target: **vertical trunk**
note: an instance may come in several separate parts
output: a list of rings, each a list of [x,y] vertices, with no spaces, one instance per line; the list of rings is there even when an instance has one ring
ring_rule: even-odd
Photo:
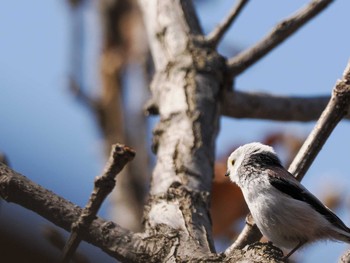
[[[152,178],[149,203],[146,209],[145,218],[146,233],[165,231],[163,225],[168,229],[177,229],[179,241],[170,256],[180,255],[184,258],[197,252],[202,255],[214,251],[211,229],[211,222],[209,213],[211,184],[213,176],[215,141],[218,130],[219,114],[218,99],[224,65],[224,60],[217,54],[192,40],[196,37],[200,37],[201,31],[190,1],[152,0],[154,1],[139,0],[143,12],[156,72],[151,87],[154,102],[158,107],[160,120],[154,131],[153,148],[157,155],[157,161]]]

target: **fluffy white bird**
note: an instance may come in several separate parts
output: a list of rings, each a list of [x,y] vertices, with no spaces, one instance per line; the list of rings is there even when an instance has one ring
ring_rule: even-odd
[[[228,159],[227,164],[228,169],[226,175],[241,188],[246,202],[255,221],[262,234],[277,246],[292,249],[285,258],[287,258],[303,245],[307,243],[322,239],[338,240],[350,243],[350,229],[328,208],[295,179],[282,165],[272,147],[255,142],[240,147],[233,152]]]

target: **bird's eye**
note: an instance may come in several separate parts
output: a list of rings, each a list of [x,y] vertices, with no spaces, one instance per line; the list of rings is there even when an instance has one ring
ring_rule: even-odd
[[[235,163],[235,160],[233,160],[231,161],[232,167]]]

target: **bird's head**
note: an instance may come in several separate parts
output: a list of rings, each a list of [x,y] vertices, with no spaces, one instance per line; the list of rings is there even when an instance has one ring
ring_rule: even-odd
[[[239,183],[241,173],[239,173],[239,169],[240,169],[242,165],[252,165],[258,167],[276,165],[281,166],[280,162],[275,152],[272,147],[262,144],[258,142],[254,142],[252,143],[246,144],[238,148],[232,152],[228,159],[227,164],[227,171],[225,175],[230,177],[231,181],[236,182],[234,183]]]

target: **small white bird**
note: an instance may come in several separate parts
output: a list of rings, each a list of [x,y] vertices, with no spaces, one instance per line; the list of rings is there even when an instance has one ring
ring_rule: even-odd
[[[246,202],[255,221],[262,234],[277,246],[292,249],[285,257],[286,259],[304,244],[321,239],[337,240],[350,243],[350,229],[328,208],[304,187],[282,166],[280,161],[272,147],[255,142],[240,147],[233,152],[228,159],[227,165],[228,169],[226,175],[241,188]]]

